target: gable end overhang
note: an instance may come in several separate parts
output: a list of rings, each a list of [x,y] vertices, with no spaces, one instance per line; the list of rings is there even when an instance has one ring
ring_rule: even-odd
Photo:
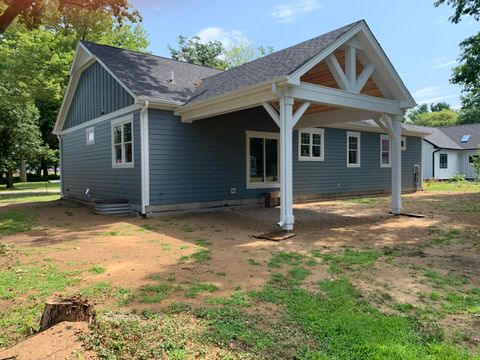
[[[135,104],[139,102],[138,98],[110,69],[96,56],[89,51],[82,42],[78,42],[74,58],[69,73],[69,80],[55,124],[53,133],[57,135],[61,133],[66,119],[81,76],[85,70],[96,62],[104,68],[110,76],[112,76],[127,92],[133,99]]]

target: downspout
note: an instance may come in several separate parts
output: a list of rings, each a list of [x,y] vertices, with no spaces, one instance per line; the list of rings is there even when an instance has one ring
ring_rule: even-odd
[[[61,197],[63,200],[64,196],[64,192],[63,175],[63,159],[62,161],[63,155],[63,147],[61,135],[57,134],[57,138],[59,143],[59,155],[60,175],[60,191]]]
[[[442,149],[440,148],[435,148],[437,149],[433,151],[432,156],[432,178],[435,179],[435,153],[439,152]]]
[[[146,217],[146,209],[149,204],[149,198],[150,194],[149,189],[149,145],[148,138],[149,134],[148,129],[148,113],[149,101],[145,99],[144,105],[140,112],[140,120],[141,142],[141,214]]]

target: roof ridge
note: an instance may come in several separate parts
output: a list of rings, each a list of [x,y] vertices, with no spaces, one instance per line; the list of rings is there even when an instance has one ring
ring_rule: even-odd
[[[159,55],[133,50],[123,48],[116,46],[109,45],[92,42],[90,41],[80,40],[81,43],[91,44],[96,46],[107,47],[122,51],[129,52],[141,55],[154,57],[162,59],[185,64],[192,65],[209,69],[219,71],[219,73],[222,73],[226,71],[222,70],[205,65],[190,63],[186,61],[178,60]]]
[[[362,19],[351,23],[329,31],[322,34],[303,41],[289,46],[273,52],[270,54],[260,57],[248,62],[232,68],[210,76],[203,79],[210,79],[219,75],[233,71],[247,65],[254,63],[258,61],[263,60],[278,53],[298,46],[311,41],[327,35],[333,32],[349,27],[353,26],[366,21]]]

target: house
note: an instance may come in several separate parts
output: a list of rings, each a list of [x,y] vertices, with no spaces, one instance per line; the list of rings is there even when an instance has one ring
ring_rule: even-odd
[[[92,199],[125,198],[140,214],[207,207],[260,204],[265,193],[279,192],[281,201],[279,226],[289,231],[294,225],[293,203],[323,196],[392,192],[392,212],[402,211],[401,192],[415,189],[414,169],[420,167],[423,131],[402,126],[401,119],[405,111],[416,104],[364,20],[359,21],[224,72],[202,66],[86,42],[79,42],[71,70],[69,83],[54,130],[60,139],[63,198],[83,199],[87,190]]]
[[[414,127],[418,130],[431,132],[423,139],[422,150],[422,169],[423,179],[438,179],[442,180],[451,178],[457,174],[463,174],[468,179],[474,179],[475,175],[473,165],[473,157],[475,153],[480,147],[480,123],[475,124],[468,124],[456,126],[442,127],[435,128],[429,127]]]

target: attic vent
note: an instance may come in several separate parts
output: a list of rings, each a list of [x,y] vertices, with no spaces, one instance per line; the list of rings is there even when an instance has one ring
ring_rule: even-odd
[[[468,142],[471,136],[469,133],[468,135],[464,135],[461,140],[462,143]]]

